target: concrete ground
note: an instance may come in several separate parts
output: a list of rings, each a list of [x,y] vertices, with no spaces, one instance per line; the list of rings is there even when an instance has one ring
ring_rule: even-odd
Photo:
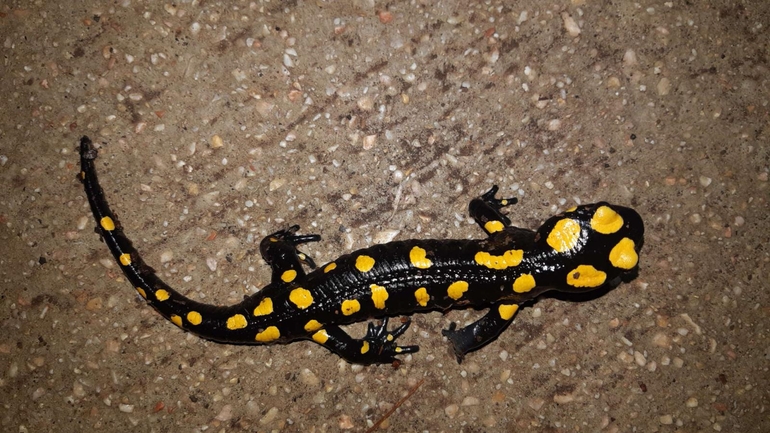
[[[10,432],[324,432],[347,431],[435,432],[770,432],[769,233],[770,3],[729,1],[560,2],[444,1],[190,1],[87,0],[80,2],[12,1],[0,6],[1,73],[0,140],[0,430]],[[107,197],[135,246],[168,283],[195,299],[231,305],[266,284],[271,276],[255,245],[267,233],[295,223],[325,239],[304,249],[319,264],[382,239],[482,237],[465,210],[470,199],[495,184],[521,201],[508,211],[516,225],[533,229],[551,215],[579,203],[605,200],[634,207],[644,216],[647,232],[638,279],[585,303],[547,296],[521,310],[514,324],[495,341],[457,365],[440,331],[452,321],[467,322],[480,314],[472,310],[418,315],[401,341],[422,346],[399,366],[352,366],[312,343],[259,347],[220,345],[183,333],[140,300],[99,239],[80,183],[77,144],[83,134],[101,145],[97,166]]]

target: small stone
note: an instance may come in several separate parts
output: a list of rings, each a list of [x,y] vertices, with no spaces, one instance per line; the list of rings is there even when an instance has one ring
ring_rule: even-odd
[[[357,102],[357,106],[361,109],[365,111],[371,111],[373,108],[373,99],[368,95],[366,95],[360,98],[359,98]]]
[[[275,179],[269,183],[269,191],[274,191],[282,187],[286,182],[286,180],[282,178],[278,178],[280,179]]]
[[[692,408],[699,406],[698,405],[698,401],[695,397],[691,397],[687,399],[685,403],[687,407]]]
[[[213,272],[215,272],[217,268],[217,262],[216,258],[212,257],[207,257],[206,260],[207,267]]]
[[[174,254],[172,250],[166,250],[161,253],[160,258],[161,263],[165,263],[170,262],[173,258]]]
[[[215,417],[216,420],[223,422],[229,421],[233,416],[233,410],[232,405],[228,404],[225,404],[221,410]]]
[[[393,14],[387,11],[381,11],[378,13],[378,17],[381,23],[386,24],[390,23],[393,19]]]
[[[373,243],[378,244],[382,244],[387,243],[393,240],[400,232],[400,230],[384,230],[376,233],[373,239]]]
[[[624,66],[629,67],[633,67],[637,65],[638,64],[638,60],[635,51],[631,49],[629,49],[625,51],[622,61],[623,59]]]
[[[258,114],[263,117],[268,117],[272,111],[275,105],[271,103],[263,100],[259,100],[261,101],[258,101],[255,108]]]
[[[472,406],[479,405],[480,402],[478,398],[470,396],[468,396],[463,399],[462,406]]]
[[[119,410],[122,412],[127,413],[132,413],[134,409],[134,405],[124,404],[120,404],[119,406]]]
[[[350,430],[354,428],[355,426],[350,416],[346,414],[344,414],[340,416],[338,420],[339,424],[339,428],[343,430]]]
[[[215,149],[223,147],[223,140],[219,135],[215,135],[211,138],[210,142],[210,146]]]
[[[368,135],[364,137],[363,142],[363,149],[366,150],[370,150],[376,145],[377,139],[377,135]]]
[[[101,298],[100,297],[96,297],[89,300],[86,304],[86,310],[91,311],[96,311],[101,309],[103,304],[103,302]]]
[[[708,187],[711,184],[712,180],[710,177],[702,176],[700,176],[699,179],[700,184],[704,187]]]
[[[305,385],[309,387],[316,387],[320,384],[320,380],[318,378],[310,369],[304,368],[300,373],[300,381]]]
[[[271,407],[263,417],[258,420],[260,421],[258,421],[260,425],[266,425],[272,422],[277,416],[279,411],[278,411],[277,407]]]
[[[612,76],[607,79],[607,84],[606,84],[609,89],[618,89],[621,87],[621,83],[619,78],[615,76]]]
[[[446,406],[444,410],[445,414],[450,418],[454,418],[457,414],[459,411],[459,406],[456,404],[451,404],[447,406]]]
[[[564,27],[568,34],[573,38],[579,36],[581,32],[580,28],[573,18],[566,12],[562,12],[561,16],[563,20]]]
[[[656,87],[657,91],[658,94],[662,96],[668,95],[670,92],[671,87],[671,83],[669,79],[665,77],[661,78]]]
[[[647,361],[645,357],[641,352],[635,350],[634,355],[634,359],[637,364],[637,365],[642,366],[642,367],[646,365]]]
[[[659,347],[666,348],[670,348],[671,346],[671,340],[666,334],[662,333],[659,332],[654,335],[652,339],[653,344]]]
[[[528,400],[527,405],[532,409],[536,411],[538,411],[544,406],[545,402],[545,400],[541,398],[533,398]]]
[[[664,415],[659,418],[660,423],[664,425],[668,425],[673,424],[673,417],[670,415]]]

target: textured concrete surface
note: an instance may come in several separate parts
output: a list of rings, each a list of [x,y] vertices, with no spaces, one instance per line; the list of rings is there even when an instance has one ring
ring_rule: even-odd
[[[3,431],[288,432],[366,431],[413,391],[374,431],[477,432],[549,431],[594,432],[760,432],[770,430],[768,188],[769,50],[770,2],[666,2],[466,2],[183,1],[172,3],[127,0],[87,2],[5,2],[0,8],[1,51],[0,188],[0,427]],[[319,263],[381,239],[481,237],[465,213],[468,200],[495,184],[521,201],[508,212],[517,225],[534,228],[547,217],[577,203],[604,200],[635,207],[647,222],[647,236],[638,279],[586,303],[547,297],[521,311],[514,324],[494,342],[457,365],[439,331],[453,321],[467,322],[480,313],[468,311],[419,315],[402,341],[422,347],[396,370],[389,366],[353,367],[310,342],[268,347],[222,346],[185,334],[142,303],[96,236],[78,174],[77,141],[86,134],[102,146],[97,165],[107,197],[136,247],[168,283],[197,300],[233,304],[270,281],[255,244],[263,235],[292,222],[325,238],[305,249]]]

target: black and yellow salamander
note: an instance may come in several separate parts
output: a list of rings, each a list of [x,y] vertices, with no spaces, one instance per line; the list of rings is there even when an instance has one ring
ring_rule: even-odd
[[[640,215],[630,208],[601,203],[582,205],[550,218],[536,231],[514,227],[500,210],[517,199],[496,199],[497,186],[470,202],[469,213],[488,236],[480,240],[413,240],[395,241],[358,250],[317,268],[312,259],[298,250],[300,244],[319,241],[320,235],[300,235],[296,225],[264,237],[260,245],[261,256],[272,268],[272,281],[257,293],[232,306],[215,306],[194,301],[169,287],[142,260],[111,211],[98,182],[94,162],[98,153],[88,138],[83,136],[80,143],[81,177],[99,232],[128,279],[142,297],[164,317],[179,327],[203,338],[223,343],[250,344],[286,343],[298,340],[312,340],[352,363],[366,364],[396,362],[396,355],[418,352],[418,346],[397,346],[396,339],[406,331],[410,323],[407,319],[390,331],[387,318],[432,310],[444,311],[455,308],[489,308],[485,316],[464,328],[443,330],[460,362],[466,353],[491,342],[511,323],[520,305],[549,290],[578,293],[614,286],[633,277],[638,269],[638,255],[643,243],[644,226]],[[339,326],[373,318],[383,318],[380,324],[369,323],[366,335],[361,339],[354,339]]]

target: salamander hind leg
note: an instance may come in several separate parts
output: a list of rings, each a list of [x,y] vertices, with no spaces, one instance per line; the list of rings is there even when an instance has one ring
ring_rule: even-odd
[[[457,359],[458,363],[461,363],[465,355],[469,352],[480,348],[492,341],[512,322],[519,307],[517,304],[512,304],[498,303],[491,308],[485,316],[473,323],[458,330],[456,328],[456,323],[452,323],[448,329],[442,331],[442,335],[446,336]]]
[[[330,350],[351,363],[362,364],[377,364],[392,363],[397,361],[396,355],[414,353],[419,350],[419,346],[400,346],[396,345],[396,339],[404,333],[410,325],[410,321],[407,321],[397,328],[391,331],[387,329],[389,319],[385,318],[379,325],[369,323],[367,332],[363,339],[355,339],[336,325],[327,326],[315,332],[312,336],[312,340]]]
[[[299,225],[294,225],[287,229],[276,232],[265,237],[260,244],[260,251],[263,258],[272,268],[272,281],[275,283],[279,282],[288,283],[293,281],[297,278],[305,275],[302,264],[312,269],[316,267],[315,262],[308,256],[300,251],[297,246],[304,243],[321,241],[321,236],[316,234],[304,235],[297,235],[296,233],[299,229]]]
[[[479,197],[472,200],[469,205],[469,214],[489,236],[511,225],[511,220],[499,211],[504,207],[518,202],[517,198],[496,199],[495,196],[499,188],[496,184],[492,188]]]

